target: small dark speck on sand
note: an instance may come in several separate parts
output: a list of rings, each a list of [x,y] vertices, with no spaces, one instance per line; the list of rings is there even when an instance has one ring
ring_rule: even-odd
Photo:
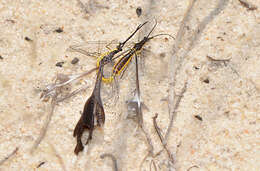
[[[208,84],[209,83],[209,79],[208,78],[202,81],[205,83]]]
[[[79,62],[79,60],[76,56],[71,62],[71,64],[75,64]]]
[[[59,28],[55,30],[55,32],[60,33],[64,32],[63,31],[63,28]]]
[[[140,17],[142,13],[142,9],[143,8],[139,7],[136,9],[136,13],[138,17]]]
[[[37,168],[39,168],[46,163],[44,162],[42,162],[38,164]]]
[[[163,52],[158,55],[162,58],[163,58],[167,55]]]
[[[30,38],[26,36],[25,39],[27,41],[32,41],[32,39],[30,39]]]
[[[58,67],[63,67],[61,66],[65,63],[63,62],[57,62],[56,65]]]
[[[203,121],[202,117],[198,115],[194,115],[195,118],[201,121]]]
[[[0,60],[3,60],[4,59],[0,54]]]
[[[194,65],[194,69],[199,70],[197,69],[201,69],[199,67],[195,66]]]

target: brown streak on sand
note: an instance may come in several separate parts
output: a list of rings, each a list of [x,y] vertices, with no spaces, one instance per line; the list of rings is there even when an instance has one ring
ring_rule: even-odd
[[[9,159],[16,154],[19,148],[17,146],[12,152],[3,159],[0,161],[0,166],[3,164]]]

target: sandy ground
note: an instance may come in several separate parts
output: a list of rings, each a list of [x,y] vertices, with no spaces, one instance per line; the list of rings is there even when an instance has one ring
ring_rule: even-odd
[[[223,0],[213,1],[201,0],[169,1],[165,0],[159,1],[89,1],[65,0],[61,1],[1,0],[0,5],[0,145],[0,170],[56,170],[112,170],[113,166],[110,158],[101,159],[100,154],[112,153],[117,160],[119,170],[175,170],[179,171],[214,170],[242,170],[249,171],[260,170],[260,126],[259,122],[260,102],[260,25],[259,0],[251,1],[258,9],[249,9],[236,0]],[[148,20],[147,26],[133,38],[132,43],[142,38],[151,28],[156,18],[158,24],[152,34],[167,33],[174,36],[175,40],[165,36],[157,37],[149,42],[140,56],[140,84],[142,101],[148,108],[143,110],[144,126],[151,139],[154,155],[147,156],[148,148],[144,134],[137,126],[136,120],[129,110],[126,102],[133,99],[135,87],[135,66],[133,61],[130,65],[122,79],[119,79],[119,99],[113,101],[108,98],[111,94],[111,86],[107,85],[102,87],[102,94],[106,116],[106,121],[103,128],[95,130],[91,143],[77,156],[73,153],[76,141],[72,134],[86,100],[91,93],[95,82],[95,72],[69,87],[72,88],[86,84],[89,88],[79,94],[56,105],[45,136],[37,148],[32,153],[32,147],[39,136],[51,109],[51,103],[40,101],[40,95],[45,86],[51,83],[58,73],[69,74],[77,74],[95,67],[96,59],[76,52],[67,51],[71,45],[79,45],[88,52],[105,52],[107,43],[122,41],[141,23]],[[167,147],[174,160],[173,164],[166,151],[155,156],[163,147],[153,125],[153,117],[158,113],[157,123],[164,137],[171,118],[173,119],[172,126],[167,137]],[[136,14],[136,7],[142,7],[142,14],[139,18]],[[76,65],[70,62],[76,57],[80,60]],[[57,62],[65,62],[61,67],[56,66]],[[178,109],[174,109],[179,98],[180,98]],[[106,43],[94,43],[88,41],[101,41]],[[180,95],[186,84],[184,94]]]

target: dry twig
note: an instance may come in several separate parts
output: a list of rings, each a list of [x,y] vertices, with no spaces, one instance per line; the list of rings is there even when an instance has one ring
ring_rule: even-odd
[[[153,163],[154,170],[157,171],[157,167],[154,161],[155,160],[151,160],[150,167],[150,171],[152,170],[152,165]]]
[[[240,3],[249,10],[257,10],[257,6],[251,3],[246,0],[239,0]]]
[[[177,99],[172,112],[170,116],[170,123],[169,123],[165,137],[165,141],[167,142],[171,129],[173,125],[173,121],[175,116],[176,116],[177,111],[182,98],[183,98],[184,93],[185,93],[187,88],[187,84],[188,82],[186,81],[184,86],[183,87],[181,92]]]
[[[44,100],[42,101],[48,101],[49,98],[52,98],[51,103],[51,110],[47,117],[41,130],[39,136],[34,143],[32,149],[31,148],[31,153],[35,152],[34,151],[38,146],[41,142],[45,136],[50,122],[54,112],[55,106],[60,102],[64,101],[64,100],[73,96],[86,89],[88,87],[83,87],[76,90],[70,93],[63,97],[57,98],[62,95],[63,91],[63,88],[68,85],[72,82],[77,80],[91,73],[97,69],[99,68],[97,67],[85,72],[84,72],[80,74],[72,75],[68,75],[58,74],[55,80],[55,82],[48,85],[46,87],[43,91],[40,98]]]
[[[210,61],[219,62],[228,62],[232,59],[231,58],[225,59],[216,59],[208,55],[206,56]]]
[[[0,166],[4,163],[14,155],[15,155],[19,148],[17,147],[8,155],[4,158],[5,159],[0,160]]]
[[[157,124],[156,120],[158,116],[157,112],[156,114],[153,118],[153,124],[158,136],[159,136],[159,138],[163,146],[166,151],[171,162],[174,163],[174,160],[172,155],[170,151],[167,146],[167,144],[161,133],[160,129]]]
[[[193,21],[197,17],[190,17],[193,15],[193,11],[196,10],[195,4],[196,4],[200,5],[200,1],[192,0],[190,0],[190,2],[183,19],[181,23],[181,25],[177,34],[175,44],[173,48],[173,54],[171,59],[170,60],[169,64],[170,68],[169,75],[169,101],[168,105],[170,117],[171,119],[170,124],[167,131],[165,139],[167,141],[169,134],[170,129],[172,126],[173,119],[176,112],[176,107],[178,106],[179,100],[175,100],[175,94],[174,90],[176,82],[176,77],[178,73],[182,67],[182,64],[184,60],[188,54],[194,47],[198,41],[202,33],[208,24],[224,9],[227,4],[228,0],[219,0],[215,8],[199,23],[198,24],[194,29],[188,29],[186,28],[194,27]],[[177,101],[175,106],[173,105],[175,101]],[[194,34],[189,34],[192,33]]]
[[[189,171],[193,168],[200,168],[196,165],[192,166],[191,167],[186,170]]]
[[[51,102],[51,110],[47,117],[41,130],[40,133],[39,137],[37,138],[33,145],[31,149],[31,153],[35,152],[34,151],[39,145],[45,136],[47,131],[47,129],[53,115],[55,106],[56,106],[57,102],[56,103],[57,93],[53,98]]]

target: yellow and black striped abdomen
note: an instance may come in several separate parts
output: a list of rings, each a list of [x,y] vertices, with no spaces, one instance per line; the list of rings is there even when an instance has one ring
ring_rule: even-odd
[[[124,56],[121,58],[120,59],[114,66],[113,69],[113,75],[118,75],[127,67],[131,60],[134,54],[134,50],[132,53],[132,51],[130,52],[125,56]]]

